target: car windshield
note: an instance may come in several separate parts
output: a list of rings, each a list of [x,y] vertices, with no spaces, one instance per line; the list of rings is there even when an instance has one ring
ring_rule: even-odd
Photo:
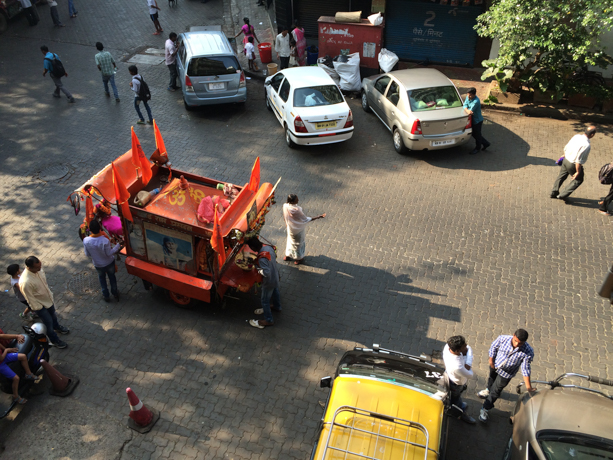
[[[595,438],[574,433],[555,433],[549,432],[546,434],[541,434],[537,435],[538,442],[547,460],[613,460],[613,442],[605,440],[602,438]]]
[[[199,57],[191,59],[188,67],[187,74],[194,77],[211,76],[231,74],[235,74],[240,68],[235,56],[219,56],[217,57]]]
[[[431,396],[442,390],[441,388],[436,385],[416,377],[413,373],[403,371],[395,369],[381,367],[381,365],[355,364],[339,367],[339,375],[354,375],[370,377],[380,381],[383,381],[410,387],[416,390]]]
[[[336,85],[326,85],[324,86],[320,86],[297,88],[294,93],[294,107],[322,106],[343,103],[343,98]]]
[[[442,87],[423,88],[407,91],[412,111],[417,112],[440,109],[454,108],[462,106],[462,102],[454,86],[446,86]]]

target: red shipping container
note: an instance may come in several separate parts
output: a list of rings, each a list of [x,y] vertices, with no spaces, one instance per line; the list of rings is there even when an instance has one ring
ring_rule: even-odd
[[[318,19],[319,57],[327,55],[333,58],[341,53],[341,50],[348,50],[347,54],[359,52],[360,56],[360,66],[375,69],[379,69],[378,56],[380,51],[383,38],[383,31],[384,25],[376,26],[373,25],[367,20],[363,18],[361,23],[336,23],[334,17],[328,16],[322,16]]]

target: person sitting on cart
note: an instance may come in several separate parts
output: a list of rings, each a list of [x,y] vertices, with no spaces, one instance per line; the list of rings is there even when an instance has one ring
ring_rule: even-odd
[[[24,404],[28,401],[19,395],[18,391],[20,379],[8,365],[13,362],[19,361],[26,373],[25,378],[28,380],[36,380],[37,377],[32,373],[29,367],[26,354],[18,353],[18,348],[6,348],[6,345],[8,345],[9,341],[16,339],[18,343],[23,343],[25,339],[24,336],[15,334],[3,334],[0,328],[0,374],[9,380],[12,380],[13,399],[20,404]]]
[[[274,320],[271,309],[271,300],[275,306],[274,311],[281,311],[280,293],[279,289],[280,283],[280,277],[277,266],[275,250],[271,245],[263,245],[256,236],[248,240],[246,243],[250,249],[258,254],[256,261],[258,274],[262,275],[263,279],[261,286],[261,302],[262,308],[256,309],[253,314],[259,315],[264,314],[264,319],[257,320],[253,319],[248,322],[252,326],[261,329],[274,325]]]

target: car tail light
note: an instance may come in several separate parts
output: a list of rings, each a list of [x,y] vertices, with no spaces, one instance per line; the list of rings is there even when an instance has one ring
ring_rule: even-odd
[[[471,128],[472,128],[472,114],[469,114],[467,123],[465,127],[465,130]]]
[[[190,78],[186,74],[185,79],[185,91],[188,92],[194,92],[194,91]]]
[[[239,88],[241,87],[245,87],[246,85],[246,80],[244,71],[241,71],[240,76]]]
[[[295,132],[306,133],[308,132],[305,126],[303,121],[302,121],[300,116],[297,116],[294,120],[294,124]]]
[[[414,134],[423,134],[422,132],[421,125],[419,120],[415,120],[412,126],[411,132],[409,133]]]
[[[353,127],[353,118],[351,110],[349,110],[349,113],[345,124],[344,127],[345,128]]]

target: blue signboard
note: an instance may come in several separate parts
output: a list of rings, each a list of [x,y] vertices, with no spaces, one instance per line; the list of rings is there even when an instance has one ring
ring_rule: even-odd
[[[483,5],[457,6],[445,4],[404,0],[388,0],[386,7],[385,30],[386,48],[398,55],[400,59],[455,65],[473,65],[477,40],[477,34],[474,28],[478,16],[483,13]]]

